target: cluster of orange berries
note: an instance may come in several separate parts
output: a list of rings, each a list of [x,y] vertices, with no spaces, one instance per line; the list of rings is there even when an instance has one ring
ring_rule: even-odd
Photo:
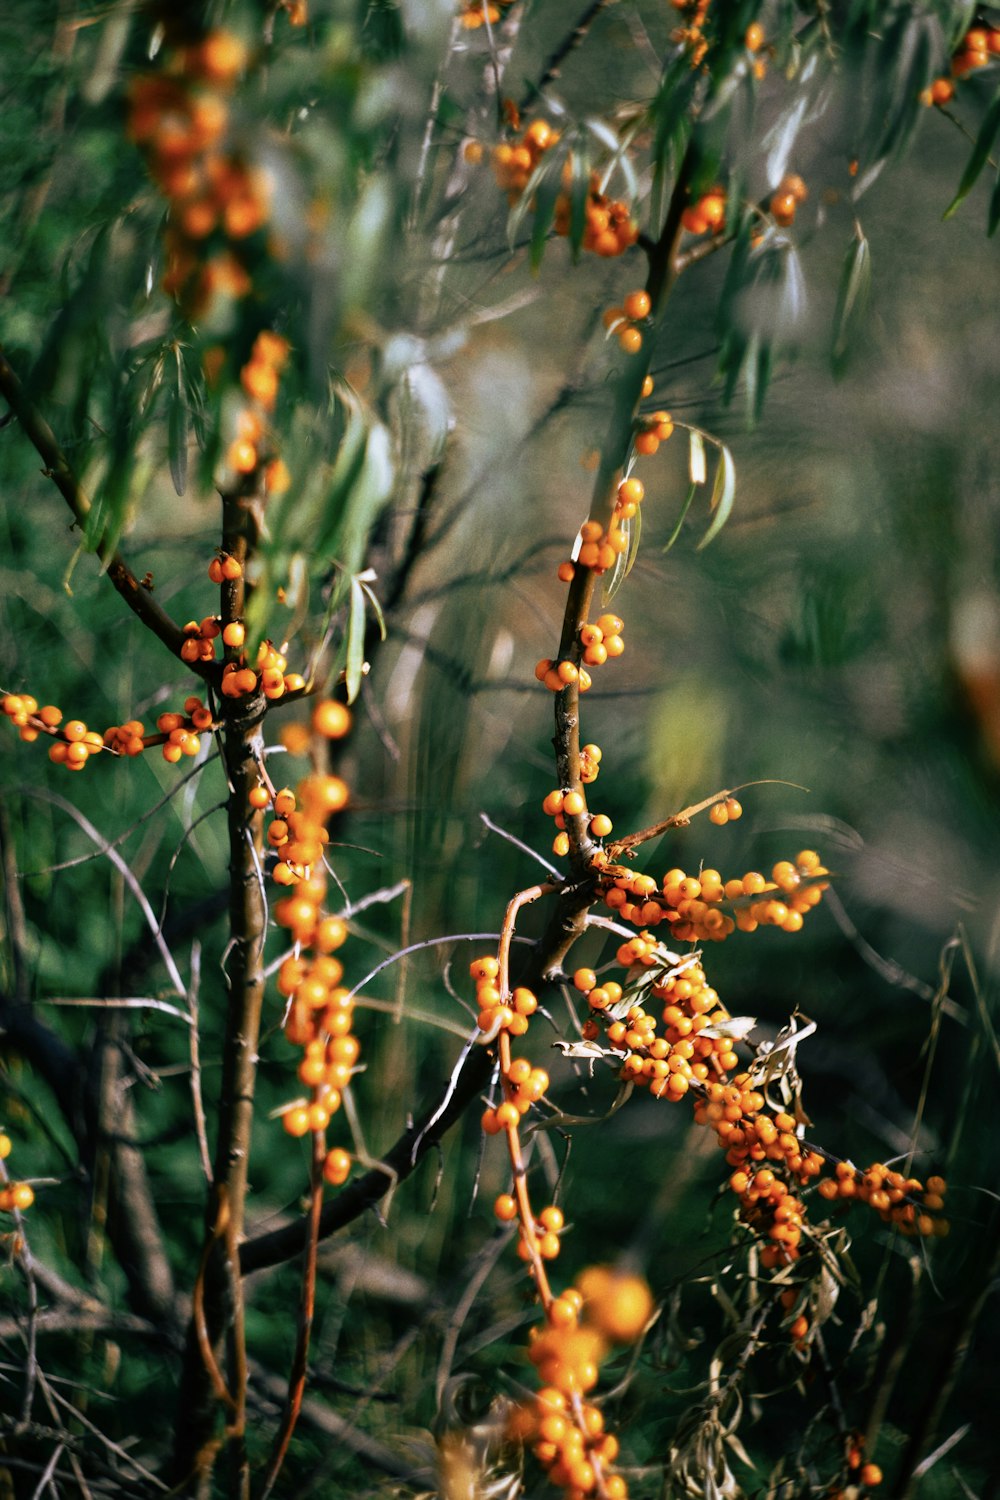
[[[555,660],[543,657],[536,665],[535,677],[552,691],[557,692],[576,682],[582,691],[588,691],[593,682],[586,667],[600,667],[610,659],[620,657],[625,649],[622,633],[625,625],[621,617],[607,612],[594,623],[586,623],[580,629],[581,660],[585,664],[582,668],[569,659]],[[601,531],[599,523],[591,523]],[[583,560],[583,546],[579,557]],[[597,566],[594,571],[604,571]],[[594,566],[584,562],[583,566]]]
[[[857,1495],[857,1485],[870,1489],[877,1487],[883,1481],[883,1474],[879,1465],[864,1460],[864,1436],[859,1433],[852,1433],[847,1439],[845,1460],[852,1489],[846,1492],[838,1487],[828,1494],[828,1500],[848,1500],[848,1494]]]
[[[613,567],[618,556],[627,550],[627,539],[620,529],[612,525],[606,531],[598,520],[584,522],[580,530],[581,545],[577,554],[577,560],[581,566],[600,574]]]
[[[290,486],[290,475],[283,460],[268,452],[272,441],[267,429],[266,418],[275,408],[281,373],[288,360],[290,345],[283,336],[265,328],[256,336],[249,359],[240,370],[240,383],[249,400],[249,404],[240,406],[234,414],[235,433],[227,452],[227,463],[236,474],[247,476],[263,464],[265,489],[269,496],[284,493]]]
[[[612,198],[600,190],[600,174],[596,171],[591,174],[584,211],[583,248],[605,257],[618,256],[637,241],[639,230],[626,203]],[[495,147],[492,154],[492,165],[498,185],[505,191],[512,206],[518,202],[541,159],[560,139],[559,134],[543,119],[535,119],[529,123],[515,143],[504,142]],[[568,191],[563,191],[556,199],[553,210],[553,227],[557,235],[565,237],[570,234],[572,223],[572,201]],[[466,159],[477,160],[479,152],[478,143],[472,142],[466,149]],[[563,169],[564,188],[569,189],[572,169],[568,160]]]
[[[236,661],[227,662],[223,668],[221,691],[224,696],[241,697],[255,691],[258,685],[267,699],[276,700],[288,692],[299,692],[305,688],[305,680],[300,673],[287,673],[287,658],[268,639],[259,645],[256,661],[256,670],[248,666],[242,656]],[[233,621],[222,631],[225,645],[235,648],[241,647],[246,632],[241,622]]]
[[[828,1201],[858,1201],[866,1203],[880,1214],[884,1222],[892,1224],[906,1235],[945,1236],[949,1231],[948,1220],[937,1216],[944,1207],[945,1179],[931,1175],[924,1184],[920,1179],[891,1170],[881,1163],[874,1163],[863,1171],[846,1162],[840,1162],[836,1164],[834,1176],[823,1180],[818,1187],[819,1194]]]
[[[639,235],[639,227],[626,203],[601,192],[599,186],[599,174],[593,172],[584,209],[584,230],[581,243],[583,248],[605,258],[611,258],[622,254],[637,242]],[[559,236],[566,237],[571,233],[572,207],[570,195],[564,192],[557,198],[554,209],[553,227]]]
[[[951,59],[950,74],[935,79],[929,87],[922,92],[921,101],[924,105],[941,107],[951,102],[955,95],[955,81],[978,69],[988,66],[992,58],[1000,54],[1000,28],[977,25],[969,30]]]
[[[483,1034],[492,1035],[502,1030],[513,1036],[523,1036],[528,1031],[529,1019],[537,1009],[537,999],[531,990],[520,986],[508,995],[503,995],[496,982],[499,975],[499,962],[489,955],[472,961],[469,975],[476,982],[477,1025]],[[523,1113],[548,1087],[548,1079],[543,1070],[535,1070],[537,1076],[529,1088],[529,1075],[510,1080],[513,1092],[518,1102],[517,1114]],[[505,1117],[498,1122],[493,1111],[489,1126],[484,1115],[483,1124],[488,1133],[494,1134],[516,1120]]]
[[[707,53],[709,44],[703,33],[704,26],[711,0],[672,0],[673,8],[685,14],[685,25],[674,30],[671,37],[674,42],[688,49],[691,56],[691,67],[698,67]]]
[[[0,709],[18,730],[20,738],[26,742],[34,742],[42,733],[50,736],[54,741],[49,750],[49,758],[55,763],[65,765],[68,770],[81,771],[90,757],[105,748],[105,743],[100,734],[88,728],[83,721],[71,720],[64,724],[62,711],[54,705],[39,706],[37,700],[30,694],[6,694],[0,702]]]
[[[670,412],[658,410],[640,418],[640,426],[634,437],[633,444],[637,453],[645,457],[655,456],[661,443],[669,440],[674,431],[674,424]],[[621,504],[616,503],[616,513],[623,514],[629,497],[635,500],[637,492],[634,488],[626,492],[626,497],[622,497],[621,487],[618,498]],[[627,480],[622,483],[627,486],[634,486],[638,481]]]
[[[716,233],[724,227],[726,216],[726,194],[722,187],[712,187],[708,192],[701,195],[693,204],[689,204],[682,212],[681,221],[682,226],[687,232],[698,235],[708,232]]]
[[[233,249],[265,226],[270,216],[270,185],[265,172],[221,148],[231,119],[227,97],[248,63],[248,51],[241,38],[230,32],[216,29],[194,45],[168,50],[162,72],[137,79],[130,90],[129,135],[145,152],[152,176],[169,201],[171,221],[165,236],[168,260],[163,289],[179,297],[189,317],[201,314],[217,293],[239,298],[250,292],[251,280],[243,260]],[[203,246],[212,239],[213,252],[206,258]]]
[[[583,1399],[599,1380],[599,1367],[614,1345],[633,1344],[645,1328],[654,1306],[646,1281],[605,1266],[592,1266],[579,1275],[574,1285],[549,1302],[544,1324],[532,1330],[529,1356],[543,1385],[530,1403],[514,1409],[508,1430],[514,1439],[532,1443],[532,1452],[546,1470],[548,1478],[576,1500],[596,1492],[612,1500],[626,1500],[628,1492],[624,1477],[610,1470],[619,1453],[618,1439],[606,1430],[601,1408]]]
[[[733,1038],[724,1031],[729,1018],[716,992],[708,987],[699,966],[693,964],[683,970],[692,995],[686,999],[653,985],[653,997],[668,999],[663,1010],[665,1031],[658,1036],[656,1019],[641,1004],[628,1004],[622,984],[607,979],[598,984],[594,970],[580,969],[573,974],[573,986],[586,996],[591,1015],[584,1027],[584,1038],[594,1039],[600,1034],[596,1018],[600,1015],[607,1025],[607,1039],[613,1050],[624,1053],[621,1076],[636,1085],[648,1088],[654,1097],[676,1100],[739,1065]],[[648,932],[641,934],[619,947],[617,961],[631,973],[625,985],[632,983],[636,969],[663,965],[662,951]],[[624,1017],[618,1017],[624,1005],[629,1005]]]
[[[279,967],[277,987],[288,1003],[283,1033],[291,1043],[304,1049],[297,1076],[310,1093],[286,1107],[281,1115],[285,1131],[294,1138],[324,1131],[341,1106],[343,1090],[350,1082],[361,1048],[353,1030],[353,999],[342,983],[344,965],[334,955],[348,937],[345,921],[322,910],[327,888],[322,852],[329,839],[325,821],[347,803],[347,787],[339,777],[314,774],[305,778],[294,793],[289,787],[274,791],[262,784],[250,790],[249,801],[254,809],[272,808],[274,814],[267,831],[268,845],[280,856],[271,873],[277,885],[294,886],[294,891],[274,905],[274,920],[290,932],[295,947]],[[339,1147],[325,1152],[323,1178],[336,1187],[347,1181],[351,1168],[350,1153]],[[338,732],[327,737],[338,738],[350,728],[350,711],[336,703],[337,715],[325,712],[333,700],[316,705],[320,721]]]
[[[556,788],[547,795],[542,804],[543,811],[553,818],[558,832],[553,844],[553,852],[560,857],[569,852],[569,836],[566,830],[566,817],[580,816],[588,811],[585,797],[581,792],[573,790],[565,792]],[[581,780],[589,783],[596,779],[602,754],[599,747],[591,744],[584,747],[581,753]],[[589,818],[588,833],[593,838],[605,838],[612,832],[613,824],[607,815],[598,813]]]
[[[828,873],[815,851],[803,850],[791,861],[779,861],[774,865],[770,882],[757,870],[725,882],[717,869],[703,869],[696,878],[675,867],[666,872],[659,887],[654,877],[611,865],[600,874],[604,903],[623,920],[651,928],[664,921],[671,926],[670,938],[683,942],[722,941],[736,929],[751,933],[761,926],[775,926],[788,933],[802,930],[804,916],[820,902],[827,883],[820,879]],[[728,819],[741,816],[741,806],[733,797],[723,804]],[[731,904],[732,916],[721,909],[721,903]]]
[[[651,300],[649,294],[642,288],[628,294],[624,299],[622,305],[608,308],[603,315],[603,323],[608,333],[616,336],[621,347],[627,353],[637,353],[642,347],[643,340],[641,331],[635,325],[646,320],[651,312]]]
[[[677,1100],[694,1091],[694,1121],[713,1128],[732,1172],[728,1186],[739,1198],[741,1220],[765,1241],[760,1257],[766,1270],[797,1260],[807,1208],[797,1192],[823,1173],[824,1157],[804,1142],[794,1115],[770,1108],[751,1071],[734,1072],[740,1066],[734,1037],[725,1030],[731,1018],[697,960],[665,963],[664,953],[648,931],[620,945],[615,958],[629,973],[624,987],[615,981],[598,982],[594,970],[580,968],[573,976],[574,987],[587,996],[590,1015],[582,1034],[591,1041],[600,1035],[597,1018],[603,1017],[610,1048],[625,1053],[621,1077],[650,1090],[654,1097]],[[837,1163],[835,1174],[817,1184],[824,1200],[855,1199],[869,1203],[884,1219],[907,1234],[946,1235],[948,1221],[935,1217],[943,1207],[945,1184],[940,1177],[929,1177],[926,1184],[876,1164],[863,1173],[848,1163]],[[663,1033],[658,1036],[656,1019],[636,1003],[619,1020],[628,988],[649,969],[659,969],[647,992],[662,1004]],[[794,1340],[802,1339],[808,1328],[793,1322],[790,1332]]]
[[[808,189],[803,179],[798,174],[786,174],[771,195],[768,204],[768,211],[776,223],[783,228],[793,224],[798,206],[808,198]]]
[[[33,1188],[28,1182],[5,1180],[0,1188],[0,1212],[25,1211],[32,1206],[35,1196]],[[11,1138],[4,1132],[0,1131],[0,1161],[6,1160],[12,1149]]]
[[[492,164],[495,178],[499,187],[507,193],[509,202],[513,205],[519,200],[532,174],[546,152],[558,142],[559,135],[546,120],[540,119],[531,120],[515,143],[502,142],[492,149]]]
[[[212,727],[213,715],[200,698],[192,695],[185,700],[184,713],[164,712],[156,721],[157,734],[146,737],[143,721],[133,720],[107,727],[102,736],[78,719],[63,723],[63,712],[53,704],[40,707],[31,695],[8,695],[0,703],[0,707],[18,728],[22,739],[33,741],[43,733],[52,739],[48,754],[51,761],[73,771],[81,771],[92,756],[103,751],[131,757],[139,756],[153,744],[161,744],[163,756],[169,763],[177,763],[183,755],[196,756],[200,749],[199,732]]]
[[[738,1074],[729,1084],[715,1083],[707,1085],[704,1098],[694,1109],[697,1122],[714,1126],[728,1164],[738,1163],[729,1180],[729,1188],[738,1196],[740,1220],[767,1241],[762,1252],[762,1264],[767,1270],[798,1259],[807,1207],[792,1186],[804,1187],[823,1170],[823,1157],[803,1146],[793,1117],[783,1111],[774,1114],[764,1113],[765,1097],[751,1086],[749,1074]],[[801,1339],[808,1330],[808,1322],[792,1322],[789,1332],[794,1341]],[[775,1166],[759,1165],[770,1160]]]
[[[199,732],[212,727],[212,714],[199,697],[192,695],[185,700],[185,713],[167,712],[157,718],[157,731],[166,737],[162,747],[163,758],[169,763],[176,764],[185,756],[196,757],[201,747]],[[123,748],[125,754],[135,755],[139,753],[135,747],[136,741],[141,737],[141,721],[131,721],[127,724],[107,731],[106,737],[115,736],[108,741],[109,746]]]
[[[479,28],[485,24],[496,25],[500,20],[502,15],[516,0],[462,0],[459,18],[462,25],[469,29]]]
[[[951,60],[951,74],[957,78],[988,65],[992,57],[1000,55],[1000,28],[989,26],[977,25],[967,32]]]
[[[686,24],[672,31],[672,41],[689,49],[692,68],[698,67],[703,61],[710,45],[703,33],[704,26],[711,0],[672,0],[673,8],[686,14]],[[762,26],[756,21],[747,26],[744,41],[747,51],[752,54],[759,52],[765,41],[765,34]],[[759,79],[765,77],[766,67],[763,60],[757,60],[753,66],[754,75]]]
[[[740,1218],[765,1241],[760,1258],[766,1270],[797,1260],[806,1206],[790,1187],[791,1179],[804,1186],[821,1172],[824,1159],[801,1142],[792,1115],[770,1113],[749,1072],[733,1073],[739,1064],[734,1037],[725,1030],[730,1017],[697,961],[675,963],[665,970],[663,953],[647,931],[621,945],[615,957],[631,974],[658,967],[661,971],[648,988],[653,998],[663,1001],[663,1033],[658,1035],[656,1019],[640,1005],[632,1004],[623,1018],[611,1020],[605,1035],[612,1049],[625,1052],[621,1078],[648,1089],[654,1097],[677,1101],[693,1092],[695,1123],[712,1126],[733,1170],[728,1186],[740,1197]],[[587,996],[592,1015],[584,1027],[584,1036],[594,1040],[599,1034],[596,1015],[621,1013],[624,987],[610,980],[598,985],[593,970],[578,970],[573,977],[574,986]],[[793,1339],[806,1332],[793,1326]]]

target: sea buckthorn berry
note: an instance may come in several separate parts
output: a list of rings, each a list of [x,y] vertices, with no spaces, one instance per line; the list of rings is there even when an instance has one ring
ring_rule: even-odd
[[[576,816],[586,811],[586,802],[581,792],[571,791],[564,796],[561,811],[567,816]]]
[[[351,1165],[351,1159],[347,1151],[342,1148],[334,1148],[328,1152],[325,1158],[323,1168],[324,1179],[330,1184],[336,1186],[342,1185],[350,1175]]]
[[[34,1202],[35,1194],[30,1184],[22,1182],[16,1182],[11,1184],[8,1190],[12,1207],[17,1210],[24,1211],[31,1207]]]
[[[869,1487],[873,1487],[877,1486],[882,1482],[883,1476],[881,1468],[877,1464],[869,1463],[861,1467],[858,1477],[863,1484]]]
[[[593,837],[600,838],[606,837],[612,832],[613,824],[610,818],[604,814],[598,814],[590,820],[589,831]]]
[[[566,583],[572,582],[575,575],[575,566],[572,561],[567,560],[560,564],[557,570],[557,576],[560,581]]]
[[[470,977],[475,981],[491,980],[497,977],[499,973],[499,963],[497,959],[491,956],[487,956],[471,961],[469,968]]]
[[[644,290],[637,290],[628,294],[624,300],[623,309],[626,316],[632,320],[639,320],[647,317],[651,309],[651,300],[648,293]]]
[[[284,1112],[282,1120],[285,1131],[294,1137],[300,1137],[306,1135],[310,1128],[308,1106],[296,1106]]]
[[[339,739],[347,734],[351,726],[351,713],[347,706],[335,699],[323,699],[315,705],[312,715],[312,727],[317,734],[330,739]]]
[[[764,32],[762,27],[758,22],[753,22],[748,27],[744,37],[744,43],[748,51],[753,52],[759,51],[764,41]]]
[[[624,327],[618,334],[618,341],[621,348],[627,354],[636,354],[641,350],[643,341],[642,336],[638,329],[631,327]]]
[[[590,968],[580,968],[573,973],[572,980],[573,984],[576,989],[585,994],[594,989],[597,983],[596,973]]]
[[[240,622],[232,621],[221,631],[224,644],[232,648],[237,648],[243,646],[245,639],[245,626]]]
[[[519,987],[514,990],[512,998],[513,1006],[516,1013],[523,1016],[528,1016],[534,1013],[538,1004],[537,999],[531,990],[523,987]]]
[[[641,503],[645,494],[644,484],[637,478],[631,477],[622,481],[618,488],[618,500],[623,505],[631,503],[637,505]]]
[[[610,635],[620,635],[624,628],[624,622],[621,617],[610,613],[605,613],[599,617],[596,623],[605,639]]]

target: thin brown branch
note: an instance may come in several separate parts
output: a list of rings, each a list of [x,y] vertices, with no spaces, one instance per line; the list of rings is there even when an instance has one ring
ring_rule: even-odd
[[[569,55],[581,45],[598,14],[609,4],[611,0],[592,0],[574,26],[564,37],[548,57],[538,81],[530,85],[519,106],[521,111],[525,110],[559,75],[562,64]]]
[[[323,1196],[323,1165],[325,1157],[324,1132],[315,1132],[312,1137],[311,1183],[307,1238],[304,1253],[298,1334],[282,1422],[275,1439],[258,1500],[267,1500],[281,1471],[301,1410],[307,1375],[309,1350],[314,1314],[320,1220]]]
[[[65,499],[78,524],[83,525],[91,509],[91,502],[76,477],[50,427],[26,394],[18,377],[0,346],[0,391],[45,465],[44,473],[51,479]],[[182,630],[138,580],[118,551],[102,543],[96,552],[111,582],[129,607],[149,630],[158,637],[174,657],[178,657],[185,637]],[[211,667],[203,663],[193,663],[190,669],[207,680],[213,680],[215,673]]]
[[[226,1440],[233,1444],[230,1493],[244,1500],[250,1493],[244,1439],[247,1371],[244,1332],[244,1308],[238,1248],[243,1232],[261,1014],[265,984],[263,951],[267,912],[261,877],[262,815],[250,809],[249,793],[258,783],[263,751],[261,728],[267,702],[259,692],[248,698],[224,700],[223,750],[229,790],[228,813],[230,896],[229,905],[228,998],[219,1099],[219,1122],[205,1234],[203,1283],[200,1292],[203,1321],[190,1326],[179,1392],[172,1472],[178,1483],[205,1483],[221,1444],[215,1436],[220,1403],[227,1407]],[[255,523],[250,496],[223,496],[223,550],[243,562]],[[222,598],[223,615],[234,619],[243,612],[243,579]],[[228,1347],[225,1389],[232,1401],[223,1400],[211,1366],[220,1366],[224,1344]]]
[[[320,1220],[319,1239],[325,1239],[356,1219],[407,1178],[486,1088],[497,1061],[495,1051],[486,1045],[472,1047],[433,1102],[383,1156],[380,1165],[350,1183],[324,1205]],[[567,951],[585,930],[585,916],[593,900],[593,882],[589,881],[561,890],[542,940],[532,946],[516,981],[536,989],[559,975]],[[244,1275],[286,1262],[302,1252],[308,1233],[308,1220],[302,1217],[289,1225],[245,1241],[240,1248],[240,1265]]]

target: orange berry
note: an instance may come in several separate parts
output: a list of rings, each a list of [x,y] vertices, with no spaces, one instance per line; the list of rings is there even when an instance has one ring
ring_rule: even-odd
[[[639,320],[648,316],[651,308],[651,300],[648,293],[644,290],[638,290],[629,294],[624,300],[623,308],[626,316],[632,320]]]
[[[22,1183],[12,1183],[9,1190],[12,1206],[19,1211],[27,1210],[34,1203],[35,1195],[30,1184]]]
[[[619,331],[618,338],[619,345],[626,354],[636,354],[642,349],[642,335],[637,328],[627,327]]]
[[[309,1110],[306,1106],[296,1106],[286,1111],[282,1117],[282,1121],[285,1131],[294,1137],[300,1137],[306,1135],[310,1129]]]
[[[335,1148],[328,1152],[324,1162],[323,1171],[324,1179],[332,1185],[337,1186],[342,1185],[347,1179],[350,1174],[351,1166],[351,1158],[344,1148]]]
[[[339,739],[347,734],[351,726],[351,714],[348,708],[338,700],[326,699],[318,702],[313,709],[312,725],[315,732],[329,739]]]

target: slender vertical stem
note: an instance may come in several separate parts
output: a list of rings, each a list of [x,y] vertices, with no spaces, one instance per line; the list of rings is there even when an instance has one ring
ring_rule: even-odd
[[[215,1435],[220,1408],[218,1371],[226,1350],[227,1438],[232,1442],[229,1494],[242,1500],[249,1496],[249,1470],[243,1441],[247,1377],[242,1280],[239,1267],[239,1248],[243,1231],[264,977],[263,952],[267,906],[262,881],[262,815],[250,809],[249,792],[257,785],[263,756],[262,723],[267,703],[259,691],[247,697],[223,700],[223,758],[229,788],[228,815],[230,897],[229,908],[230,942],[227,957],[228,1000],[219,1100],[218,1129],[199,1289],[200,1321],[190,1327],[180,1390],[173,1474],[180,1483],[195,1485],[194,1493],[204,1493],[220,1445]],[[223,550],[244,562],[253,515],[249,497],[223,496]],[[223,585],[222,612],[224,622],[241,617],[244,606],[243,578]]]

